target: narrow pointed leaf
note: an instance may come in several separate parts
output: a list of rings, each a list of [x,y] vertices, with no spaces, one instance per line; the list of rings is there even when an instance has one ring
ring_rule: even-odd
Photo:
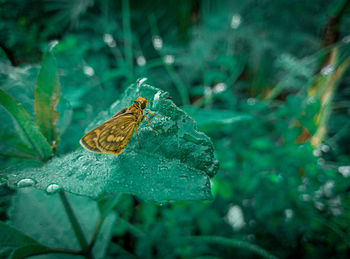
[[[194,121],[170,100],[150,103],[149,108],[163,117],[150,116],[150,123],[161,135],[157,135],[144,121],[140,124],[139,131],[141,147],[139,150],[135,134],[131,139],[129,143],[120,155],[98,154],[89,152],[81,148],[74,152],[61,157],[56,157],[41,168],[23,170],[8,173],[8,180],[13,184],[24,178],[33,178],[36,182],[35,187],[45,190],[49,184],[56,183],[63,187],[66,191],[95,198],[106,193],[122,192],[134,194],[144,199],[159,202],[165,202],[171,200],[194,200],[211,199],[210,178],[214,176],[217,170],[218,164],[213,154],[213,146],[209,138],[204,134],[197,131]],[[87,131],[92,129],[106,120],[122,109],[131,105],[137,97],[136,84],[127,89],[122,98],[111,106],[110,110],[99,115],[95,121],[88,127]],[[149,100],[165,97],[164,92],[149,85],[143,85],[139,94]]]
[[[44,55],[40,71],[36,82],[34,96],[35,97],[34,102],[35,115],[34,115],[40,130],[46,138],[50,144],[57,143],[58,139],[58,134],[56,126],[56,122],[58,118],[58,113],[56,109],[56,105],[58,104],[59,96],[59,84],[58,77],[56,60],[51,50]]]
[[[14,120],[17,132],[22,139],[28,147],[34,151],[36,155],[40,160],[44,161],[51,157],[53,153],[51,147],[34,122],[22,104],[18,103],[14,98],[1,89],[0,90],[0,104],[7,110]]]

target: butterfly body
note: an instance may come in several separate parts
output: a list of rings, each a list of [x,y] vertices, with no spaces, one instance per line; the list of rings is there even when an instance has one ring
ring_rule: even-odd
[[[142,97],[138,97],[130,107],[123,109],[116,114],[110,119],[89,132],[80,140],[80,144],[89,151],[98,153],[115,154],[120,154],[128,143],[133,134],[135,128],[137,134],[138,144],[139,142],[137,129],[141,122],[146,118],[149,125],[150,125],[147,116],[148,113],[144,115],[144,110],[148,104],[148,100]]]

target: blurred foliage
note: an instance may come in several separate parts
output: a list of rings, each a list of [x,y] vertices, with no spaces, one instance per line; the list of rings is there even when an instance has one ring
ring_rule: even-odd
[[[22,104],[28,114],[15,113],[29,123],[34,121],[34,88],[39,69],[49,42],[59,40],[55,50],[60,87],[57,128],[60,135],[56,156],[62,156],[79,148],[78,143],[88,125],[103,111],[107,110],[137,78],[148,77],[150,84],[170,93],[175,103],[180,106],[193,118],[199,129],[209,135],[213,142],[216,156],[220,164],[219,172],[211,181],[214,200],[206,202],[178,202],[158,205],[127,194],[101,197],[96,202],[86,201],[91,212],[77,213],[83,225],[93,215],[105,219],[106,238],[99,241],[106,251],[106,258],[200,258],[254,258],[258,255],[270,258],[350,258],[350,119],[350,74],[349,70],[350,32],[349,1],[272,1],[260,0],[238,1],[192,0],[150,1],[81,1],[38,0],[34,1],[0,0],[0,88]],[[33,190],[12,191],[4,183],[0,190],[0,218],[12,226],[1,224],[1,230],[16,228],[23,233],[0,237],[0,243],[9,240],[17,244],[17,248],[30,245],[43,250],[52,243],[40,243],[38,236],[51,235],[40,231],[40,217],[33,232],[24,227],[28,222],[19,217],[34,211],[20,204],[27,200],[28,206],[37,206],[43,198],[41,217],[48,217],[51,207],[45,208],[46,201],[56,205],[57,195],[48,196]],[[1,168],[5,173],[19,167],[28,168],[39,164],[30,158],[36,155],[25,140],[17,136],[18,129],[37,131],[17,124],[2,105],[0,117],[3,122],[0,128],[1,148]],[[66,222],[59,212],[54,231],[64,248],[77,248],[64,245],[67,239],[61,238]],[[79,211],[81,207],[77,197],[71,196],[72,207]],[[82,229],[89,239],[92,229]],[[0,251],[8,256],[12,251],[5,249]],[[5,175],[1,174],[0,181],[6,183]],[[19,146],[18,150],[11,150],[9,146]],[[38,147],[45,147],[44,142],[39,142]]]

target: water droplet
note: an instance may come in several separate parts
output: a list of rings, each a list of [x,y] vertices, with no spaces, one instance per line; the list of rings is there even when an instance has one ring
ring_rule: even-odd
[[[103,35],[103,40],[108,46],[112,48],[115,47],[116,47],[116,43],[112,35],[107,33]]]
[[[315,202],[314,205],[318,210],[322,211],[324,209],[325,205],[323,203],[319,202]]]
[[[350,165],[346,166],[342,166],[338,167],[338,172],[344,176],[346,179],[346,177],[350,177]]]
[[[333,73],[335,69],[335,67],[331,64],[329,65],[328,65],[322,68],[322,69],[320,73],[323,75],[329,75]]]
[[[153,46],[156,50],[160,50],[161,49],[163,45],[163,41],[161,37],[158,35],[156,35],[152,37],[152,40]]]
[[[21,180],[17,182],[17,187],[21,188],[26,187],[33,186],[36,182],[36,181],[30,178],[25,178],[27,179],[21,179]]]
[[[247,101],[248,105],[252,106],[256,104],[257,100],[254,98],[248,98]]]
[[[142,56],[138,56],[136,60],[136,61],[138,65],[139,66],[143,66],[147,63],[145,57],[141,55]]]
[[[302,194],[301,197],[302,200],[306,202],[310,201],[311,199],[310,195],[306,194]]]
[[[46,188],[46,192],[49,194],[53,194],[56,193],[62,189],[62,187],[60,185],[56,184],[51,184]]]
[[[236,29],[240,26],[241,22],[241,16],[239,14],[235,14],[232,16],[231,23],[231,27],[232,29]]]
[[[227,89],[227,85],[224,83],[223,82],[216,84],[213,88],[213,92],[216,93],[220,93],[226,90]]]
[[[164,57],[164,61],[166,64],[170,64],[169,65],[174,63],[174,56],[172,55],[165,55]]]
[[[239,230],[243,228],[246,224],[245,220],[244,219],[244,215],[242,210],[240,206],[236,205],[230,205],[228,212],[226,216],[226,221],[231,225],[234,230]]]
[[[95,74],[94,69],[91,67],[87,65],[86,64],[83,68],[84,75],[85,73],[86,75],[91,77],[92,76]]]
[[[284,213],[285,215],[285,217],[287,220],[292,218],[294,214],[293,210],[291,209],[285,209]]]
[[[205,86],[204,90],[204,94],[206,97],[210,97],[212,94],[212,89],[210,87],[206,86]]]
[[[313,151],[313,155],[316,157],[320,157],[322,154],[320,150],[318,149],[314,149]]]

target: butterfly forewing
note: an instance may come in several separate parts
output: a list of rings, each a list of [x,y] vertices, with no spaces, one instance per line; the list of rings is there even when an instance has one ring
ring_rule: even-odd
[[[87,149],[93,152],[118,154],[122,152],[122,151],[129,141],[133,133],[136,122],[136,117],[132,114],[127,113],[123,113],[113,117],[111,119],[92,130],[84,136],[81,140],[81,144]]]

